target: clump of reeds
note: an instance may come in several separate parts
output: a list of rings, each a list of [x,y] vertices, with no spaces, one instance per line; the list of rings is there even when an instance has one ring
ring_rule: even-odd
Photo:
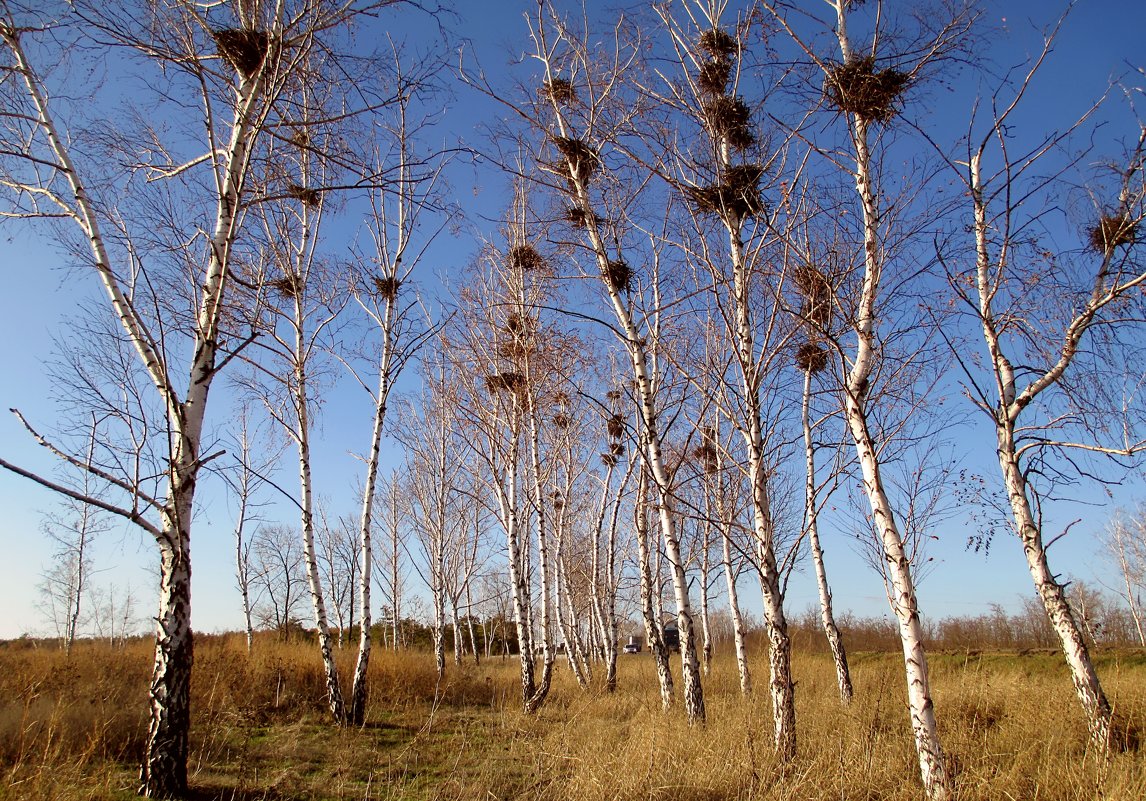
[[[844,63],[831,66],[825,80],[824,91],[829,100],[841,111],[855,114],[868,121],[888,122],[897,112],[897,102],[911,80],[908,74],[892,69],[877,70],[874,55],[850,59]]]
[[[571,181],[575,175],[581,181],[589,181],[599,166],[599,159],[597,155],[584,140],[580,139],[558,136],[553,136],[552,140],[555,146],[564,158],[564,162],[556,167],[559,173]]]
[[[266,32],[252,29],[237,29],[229,28],[212,31],[218,54],[237,71],[248,78],[257,73],[265,58],[269,47],[269,38]]]
[[[312,188],[308,188],[298,184],[292,183],[287,185],[286,195],[291,198],[298,200],[307,206],[316,207],[321,203],[321,193],[317,190]]]
[[[562,78],[553,78],[543,82],[539,92],[544,97],[559,105],[569,105],[575,102],[576,98],[576,93],[573,85],[569,80]]]
[[[751,129],[750,116],[751,112],[746,102],[739,96],[732,96],[721,94],[706,100],[701,106],[706,121],[715,137],[724,139],[730,147],[739,150],[750,148],[755,143],[755,137]]]
[[[765,207],[759,188],[759,183],[763,175],[763,167],[757,164],[744,164],[731,167],[721,173],[721,180],[713,184],[688,188],[686,192],[695,209],[700,213],[705,214],[731,215],[741,219],[758,215],[763,212]]]
[[[1122,215],[1104,215],[1090,231],[1089,237],[1090,243],[1094,249],[1102,253],[1119,246],[1135,244],[1138,226],[1138,222]]]
[[[608,261],[604,273],[606,279],[610,287],[617,292],[625,292],[631,290],[632,272],[627,262],[621,259]]]
[[[800,370],[814,374],[818,373],[826,369],[828,361],[828,351],[815,342],[805,342],[797,349],[795,355],[795,363]]]
[[[544,258],[536,248],[527,244],[512,246],[509,252],[509,261],[510,267],[516,270],[530,271],[542,268],[545,264]]]

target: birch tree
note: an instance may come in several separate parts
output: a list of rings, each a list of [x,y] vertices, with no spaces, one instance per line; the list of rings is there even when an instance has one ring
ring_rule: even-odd
[[[1094,176],[1081,252],[1058,252],[1036,235],[1036,227],[1048,224],[1041,202],[1055,196],[1049,192],[1074,180],[1049,166],[1066,134],[1049,134],[1022,150],[1011,142],[1023,97],[1050,50],[1053,33],[1018,84],[996,91],[984,126],[972,117],[965,159],[953,163],[968,193],[966,217],[974,241],[967,267],[949,265],[953,292],[978,325],[983,350],[978,358],[961,357],[971,400],[993,425],[995,450],[1012,521],[1039,598],[1062,649],[1094,745],[1102,750],[1111,747],[1113,709],[1103,690],[1078,619],[1070,605],[1065,585],[1051,569],[1042,506],[1055,498],[1055,487],[1073,471],[1090,478],[1096,471],[1079,463],[1088,457],[1127,461],[1146,448],[1141,433],[1143,407],[1137,392],[1119,392],[1125,380],[1138,383],[1142,367],[1126,337],[1142,317],[1141,287],[1146,283],[1146,266],[1137,243],[1137,232],[1146,212],[1146,124],[1135,117],[1125,152],[1105,159],[1102,175]],[[1087,124],[1090,111],[1066,131],[1071,134]]]
[[[151,718],[140,788],[147,796],[172,797],[185,793],[192,644],[190,624],[190,540],[195,494],[201,469],[213,456],[202,451],[205,413],[212,380],[243,341],[244,331],[231,331],[227,300],[233,254],[241,247],[244,212],[257,153],[283,115],[277,105],[317,41],[332,41],[358,9],[312,0],[274,6],[252,3],[207,8],[184,3],[106,8],[76,2],[48,38],[40,17],[5,3],[0,28],[11,76],[4,94],[5,153],[2,180],[11,201],[4,213],[19,218],[52,217],[73,228],[87,246],[86,264],[106,294],[107,303],[147,373],[165,417],[166,468],[162,492],[154,496],[73,456],[62,455],[76,468],[92,474],[123,493],[128,503],[101,502],[102,507],[139,525],[156,540],[161,559],[155,662],[150,691]],[[147,76],[165,113],[182,120],[179,140],[130,113],[143,148],[126,141],[103,165],[74,150],[69,130],[82,115],[62,102],[58,79],[37,65],[61,60],[52,47],[90,42],[98,46],[116,44],[135,49],[157,71]],[[173,230],[171,247],[153,247],[141,234],[144,229],[157,235]],[[129,203],[137,191],[140,197],[184,198],[183,205]],[[145,216],[156,209],[173,212],[172,224],[156,228]],[[74,497],[82,495],[5,463],[6,467]],[[190,290],[182,300],[148,293],[185,286]],[[187,124],[184,115],[196,107],[205,114],[197,124]],[[100,173],[111,164],[120,170],[101,184]],[[172,360],[176,354],[190,354],[182,368]],[[173,268],[168,283],[161,269]],[[206,141],[192,141],[202,131]]]

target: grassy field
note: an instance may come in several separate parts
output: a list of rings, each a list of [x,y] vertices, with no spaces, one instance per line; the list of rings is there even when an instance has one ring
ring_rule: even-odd
[[[554,692],[538,716],[522,715],[514,659],[450,668],[444,685],[437,689],[429,654],[375,652],[369,722],[363,729],[338,730],[324,714],[318,652],[305,644],[260,641],[249,658],[240,638],[200,637],[196,645],[191,781],[194,799],[665,799],[869,800],[922,798],[907,722],[900,657],[893,653],[858,653],[852,658],[857,699],[846,709],[839,704],[829,659],[805,652],[796,657],[799,757],[783,766],[771,757],[771,722],[767,692],[741,698],[732,659],[718,659],[705,683],[709,725],[690,729],[679,710],[662,714],[648,655],[622,657],[619,692],[580,691],[560,662]],[[1097,799],[1135,801],[1146,798],[1146,755],[1137,750],[1104,759],[1090,752],[1066,671],[1053,653],[964,653],[932,655],[933,684],[944,744],[957,772],[958,799]],[[69,661],[59,650],[0,643],[0,797],[16,799],[131,799],[145,734],[145,697],[151,654],[149,642],[114,650],[91,642],[79,645]],[[1100,671],[1123,726],[1133,734],[1146,731],[1146,652],[1124,651],[1100,655]],[[766,682],[766,663],[758,653],[754,676],[758,689]]]

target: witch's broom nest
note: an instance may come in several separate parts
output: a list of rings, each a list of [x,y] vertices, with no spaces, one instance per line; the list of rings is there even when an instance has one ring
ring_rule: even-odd
[[[602,463],[609,467],[616,467],[619,461],[618,456],[608,452],[600,454]]]
[[[401,285],[401,281],[394,277],[375,277],[373,281],[375,292],[378,296],[386,300],[395,300]]]
[[[525,378],[521,373],[513,372],[486,375],[485,381],[490,391],[495,392],[499,390],[513,392],[518,392],[524,389],[525,385]]]
[[[806,342],[797,349],[795,355],[795,363],[800,370],[814,374],[826,369],[828,361],[828,351],[815,342]]]
[[[724,29],[718,28],[712,28],[701,32],[698,40],[699,48],[715,59],[726,58],[737,52],[738,47],[736,39]]]
[[[509,264],[512,269],[524,271],[530,271],[542,268],[545,264],[545,260],[537,249],[531,245],[524,244],[511,247],[509,254]]]
[[[566,221],[574,228],[585,229],[598,222],[599,219],[595,213],[591,211],[587,211],[577,206],[573,206],[566,209],[564,216]]]
[[[701,105],[706,122],[715,136],[724,139],[730,147],[739,150],[750,148],[755,142],[755,137],[751,129],[750,118],[750,110],[746,102],[739,96],[732,96],[721,94],[706,101]]]
[[[515,335],[520,336],[532,333],[536,328],[536,320],[528,315],[514,312],[508,315],[506,322],[506,330]]]
[[[719,57],[703,62],[700,66],[697,78],[697,84],[702,92],[711,95],[724,95],[731,75],[732,64],[730,60],[724,57]]]
[[[825,275],[817,268],[809,264],[804,264],[796,269],[794,275],[794,281],[798,290],[805,300],[801,315],[807,320],[821,327],[826,327],[831,320],[833,291],[830,283]]]
[[[515,362],[520,362],[526,359],[532,351],[532,344],[517,339],[501,342],[496,349],[499,356],[508,360]]]
[[[631,269],[625,260],[618,259],[608,261],[604,273],[606,279],[610,287],[617,292],[626,292],[631,289],[632,273]]]
[[[573,180],[574,175],[583,182],[589,181],[599,166],[599,159],[597,155],[584,140],[559,136],[553,136],[552,140],[555,146],[564,158],[562,163],[554,166],[555,171],[568,180]]]
[[[248,78],[257,73],[265,58],[269,48],[269,38],[266,32],[252,29],[219,29],[211,32],[216,44],[218,54],[239,73]]]
[[[757,163],[732,166],[723,172],[721,181],[710,185],[686,188],[686,192],[697,212],[704,214],[730,215],[741,219],[758,215],[763,212],[765,207],[759,188],[759,183],[763,175],[763,167]]]
[[[1122,215],[1104,215],[1090,231],[1089,237],[1090,243],[1094,249],[1102,254],[1119,246],[1135,244],[1137,234],[1138,222]]]
[[[291,198],[298,200],[307,206],[316,207],[321,204],[321,193],[317,190],[304,187],[298,184],[290,183],[286,189],[286,195]]]
[[[856,114],[867,121],[889,122],[897,112],[897,101],[910,83],[910,75],[893,69],[876,70],[874,56],[855,58],[829,68],[824,84],[824,94],[840,111]]]
[[[555,426],[561,429],[567,429],[571,423],[571,419],[570,416],[564,413],[559,413],[553,417],[553,422]]]
[[[707,442],[693,449],[693,456],[697,461],[701,463],[705,471],[710,474],[715,473],[718,468],[718,452],[714,445]]]
[[[610,443],[609,450],[610,454],[614,456],[620,456],[624,454],[625,450],[625,446],[623,442],[615,441]]]
[[[268,281],[265,283],[284,297],[293,298],[297,298],[302,290],[303,285],[303,281],[301,277],[288,274]]]
[[[623,417],[617,413],[607,419],[606,423],[607,433],[611,439],[618,440],[623,436],[625,429],[625,422]]]
[[[570,105],[576,101],[576,93],[573,85],[569,80],[561,78],[553,78],[543,82],[539,92],[544,97],[559,105]]]

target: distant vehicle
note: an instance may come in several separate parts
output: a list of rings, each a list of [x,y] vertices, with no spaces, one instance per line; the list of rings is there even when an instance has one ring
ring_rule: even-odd
[[[628,654],[633,654],[640,653],[643,647],[638,643],[629,643],[623,646],[623,653]]]

